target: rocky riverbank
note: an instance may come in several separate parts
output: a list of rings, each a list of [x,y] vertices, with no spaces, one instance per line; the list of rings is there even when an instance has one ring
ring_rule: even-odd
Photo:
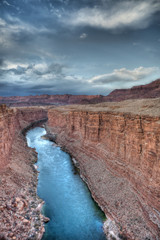
[[[8,109],[3,105],[0,110],[0,121],[1,129],[0,142],[1,140],[0,150],[2,157],[0,161],[0,239],[4,239],[26,240],[33,239],[37,240],[41,239],[44,231],[44,224],[45,218],[41,214],[40,210],[43,203],[43,201],[37,197],[37,172],[34,167],[34,164],[37,160],[37,153],[32,149],[28,148],[25,138],[23,134],[28,128],[27,126],[32,127],[34,120],[37,124],[41,119],[46,117],[46,110],[42,108],[20,109]]]
[[[14,239],[18,240],[27,239],[34,239],[36,240],[41,239],[44,231],[43,221],[43,217],[40,213],[39,206],[43,201],[37,197],[37,173],[34,169],[33,165],[37,159],[37,155],[35,151],[27,147],[22,136],[18,136],[15,140],[12,148],[12,152],[10,162],[7,167],[2,170],[0,174],[0,223],[1,221],[0,228],[1,235],[5,235],[5,239]]]

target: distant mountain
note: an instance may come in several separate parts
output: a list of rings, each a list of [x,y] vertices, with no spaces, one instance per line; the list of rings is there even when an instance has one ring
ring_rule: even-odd
[[[73,95],[69,94],[61,95],[49,95],[45,94],[47,95],[26,96],[22,96],[4,97],[0,97],[0,104],[4,103],[5,104],[8,106],[18,107],[25,106],[34,106],[53,105],[59,105],[78,104],[88,104],[92,103],[103,102],[103,96],[99,95]]]
[[[106,97],[104,98],[108,101],[120,101],[130,99],[134,99],[151,98],[155,98],[160,97],[160,79],[158,79],[148,84],[144,85],[136,86],[129,89],[117,89],[113,91]]]
[[[146,85],[144,85],[136,86],[129,89],[117,89],[111,92],[108,96],[96,95],[73,95],[69,94],[61,95],[46,95],[26,96],[0,97],[0,104],[4,103],[5,104],[9,106],[21,107],[22,106],[32,106],[53,105],[58,105],[79,104],[94,104],[103,102],[124,101],[122,100],[132,99],[153,98],[155,98],[160,97],[160,79],[158,79]]]

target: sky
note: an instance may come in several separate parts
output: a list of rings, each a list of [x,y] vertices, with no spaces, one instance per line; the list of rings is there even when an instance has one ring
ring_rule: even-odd
[[[160,0],[0,0],[0,96],[30,95],[49,94],[85,94],[89,95],[96,94],[106,95],[114,89],[127,88],[137,85],[144,84],[160,78]]]

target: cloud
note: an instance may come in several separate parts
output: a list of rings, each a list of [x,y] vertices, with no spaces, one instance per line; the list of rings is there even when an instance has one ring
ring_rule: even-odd
[[[4,65],[4,61],[1,57],[0,60],[0,67]]]
[[[78,1],[72,0],[49,0],[45,1],[39,0],[3,0],[0,4],[2,14],[0,17],[0,85],[0,94],[8,91],[12,95],[41,93],[104,94],[110,89],[125,87],[129,84],[136,84],[147,79],[154,80],[156,72],[153,68],[148,68],[148,76],[144,67],[134,69],[135,65],[150,66],[154,63],[158,66],[159,55],[158,40],[160,38],[158,30],[158,17],[155,13],[160,10],[160,0],[150,0],[82,0]],[[130,28],[144,28],[150,25],[155,19],[153,28],[149,28],[142,31],[126,31]],[[120,32],[122,28],[127,30],[122,34],[116,35],[111,33]],[[98,29],[90,29],[87,27],[93,27]],[[131,66],[130,71],[126,67]],[[104,31],[103,29],[112,30],[110,31]],[[121,70],[121,66],[126,66]],[[107,74],[100,75],[102,72]]]
[[[0,18],[0,46],[8,48],[11,47],[12,49],[12,45],[16,43],[25,45],[24,44],[34,40],[35,37],[38,36],[43,35],[48,33],[50,31],[45,27],[41,26],[41,27],[33,25],[34,24],[27,23],[23,21],[16,17],[13,17],[9,15],[8,14],[6,19],[4,19]]]
[[[150,67],[146,68],[141,66],[132,70],[129,70],[125,68],[117,69],[116,69],[111,73],[100,75],[95,76],[87,81],[91,82],[90,83],[97,85],[107,85],[110,89],[110,85],[113,90],[114,86],[116,88],[122,88],[122,86],[125,87],[134,86],[136,81],[136,85],[142,83],[140,82],[149,79],[147,78],[152,76],[151,80],[152,79],[154,79],[153,76],[155,75],[155,77],[160,75],[160,68],[156,67]]]
[[[11,91],[14,91],[14,96],[15,94],[19,95],[21,93],[15,89],[21,89],[22,94],[26,93],[29,94],[34,93],[32,94],[39,93],[56,93],[60,92],[63,93],[68,92],[74,90],[76,93],[76,88],[81,89],[80,85],[83,86],[81,77],[72,76],[68,74],[63,70],[67,68],[64,65],[57,63],[46,64],[45,62],[34,64],[24,64],[8,62],[6,61],[0,68],[0,84],[1,88],[0,91],[2,96],[4,91],[10,90],[10,95],[13,95]],[[78,88],[75,86],[79,86]]]
[[[6,4],[8,6],[13,6],[6,1],[3,1],[3,4]]]
[[[0,20],[0,27],[4,27],[6,24],[5,19],[4,21],[1,17]]]
[[[62,75],[63,69],[66,66],[61,65],[63,64],[53,63],[49,65],[46,63],[38,63],[40,64],[36,64],[32,66],[32,70],[34,74],[44,76],[42,75],[53,74],[57,76]]]
[[[138,29],[145,28],[149,25],[151,21],[151,17],[157,12],[160,11],[160,2],[152,0],[148,1],[135,1],[131,0],[133,1],[122,1],[114,5],[110,8],[104,7],[106,8],[98,7],[92,7],[94,8],[88,7],[82,8],[78,10],[72,12],[67,15],[63,20],[66,24],[74,26],[87,26],[106,29],[129,28],[134,28]]]
[[[25,64],[15,63],[3,61],[3,64],[0,68],[0,95],[15,95],[46,94],[64,94],[68,93],[73,94],[102,94],[106,95],[108,91],[112,90],[116,88],[126,88],[141,84],[146,84],[152,80],[156,79],[156,75],[160,74],[160,68],[156,67],[139,67],[131,70],[124,68],[116,69],[111,73],[100,75],[95,76],[89,79],[85,78],[81,76],[69,74],[69,71],[66,66],[58,63],[51,63],[47,65],[45,62],[34,64]]]
[[[28,64],[14,63],[5,61],[3,66],[0,66],[0,95],[3,96],[23,95],[38,94],[64,94],[68,93],[73,94],[88,94],[88,90],[91,90],[92,87],[88,81],[79,76],[73,75],[75,74],[70,74],[68,68],[62,64],[56,63],[47,64],[44,62],[33,64]],[[95,91],[96,94],[96,90]]]
[[[2,60],[4,59],[0,59],[0,75],[6,75],[10,73],[10,74],[19,75],[24,75],[25,78],[32,78],[36,79],[42,77],[49,78],[61,77],[64,75],[63,72],[64,65],[56,63],[47,64],[46,62],[43,62],[35,64],[27,64],[15,63],[4,61]]]
[[[86,33],[82,33],[80,36],[80,39],[84,39],[87,38],[88,35]]]

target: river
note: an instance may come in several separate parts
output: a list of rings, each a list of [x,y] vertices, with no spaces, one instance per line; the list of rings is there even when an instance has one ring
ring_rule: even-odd
[[[45,201],[45,203],[42,211],[44,215],[50,218],[50,222],[45,225],[45,233],[42,240],[104,240],[106,238],[103,232],[103,226],[104,214],[93,200],[87,186],[76,172],[69,155],[63,151],[51,141],[42,139],[41,136],[46,134],[45,128],[36,127],[36,128],[29,130],[26,135],[28,146],[36,149],[38,156],[37,164],[39,173],[37,190],[39,197]]]

